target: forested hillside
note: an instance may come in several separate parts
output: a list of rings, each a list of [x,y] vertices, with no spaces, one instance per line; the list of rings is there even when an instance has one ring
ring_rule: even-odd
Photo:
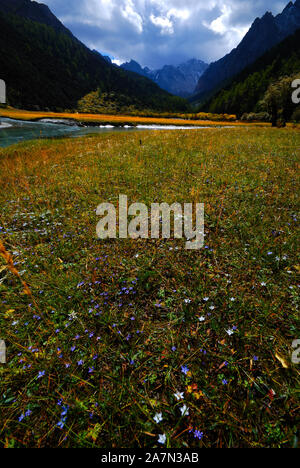
[[[173,96],[162,90],[150,80],[120,69],[108,63],[101,55],[90,50],[71,35],[57,30],[50,26],[18,16],[0,12],[0,77],[5,80],[7,84],[8,100],[10,105],[31,109],[37,108],[54,110],[67,109],[75,109],[79,100],[88,93],[99,89],[105,93],[113,92],[133,99],[136,107],[158,110],[185,110],[187,105],[184,100]]]
[[[241,115],[245,113],[259,110],[258,103],[263,97],[270,84],[283,76],[291,76],[300,72],[300,28],[294,35],[290,36],[278,45],[265,54],[250,67],[246,68],[242,73],[235,77],[233,81],[224,89],[219,92],[209,101],[200,108],[203,110],[214,113],[233,113],[240,117]]]
[[[291,0],[281,13],[274,17],[271,12],[267,12],[262,18],[256,18],[251,27],[239,45],[223,58],[211,64],[201,77],[197,87],[193,102],[202,104],[203,102],[225,86],[237,75],[243,71],[246,67],[250,67],[253,63],[274,47],[279,44],[286,38],[295,33],[300,27],[300,0],[296,0],[294,4]]]

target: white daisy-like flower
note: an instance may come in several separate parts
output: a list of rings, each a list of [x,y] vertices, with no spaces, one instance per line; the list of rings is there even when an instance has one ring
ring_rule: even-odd
[[[174,398],[175,397],[177,401],[183,400],[184,398],[184,393],[182,393],[178,391],[174,394]]]
[[[154,421],[158,424],[163,421],[163,418],[162,413],[157,413],[154,418]]]
[[[165,434],[160,434],[158,439],[158,443],[159,443],[163,445],[165,444],[167,439]]]
[[[209,307],[210,310],[214,310],[215,309],[215,305],[214,307],[213,305]]]
[[[231,329],[227,330],[226,333],[230,336],[232,336],[234,333],[235,332]]]
[[[74,311],[72,311],[69,315],[69,319],[72,320],[76,319],[77,317],[77,313]]]
[[[190,304],[191,302],[191,300],[190,299],[186,299],[183,301],[187,304]]]
[[[200,318],[199,316],[199,321],[202,322],[203,322],[207,319],[203,316],[201,316]]]
[[[202,299],[206,302],[208,302],[210,298],[208,297],[206,297]]]
[[[180,408],[180,409],[182,416],[188,416],[189,414],[189,408],[185,405],[184,404],[182,408]]]
[[[237,300],[233,297],[231,297],[230,300],[231,302],[235,302]]]
[[[265,287],[267,284],[264,282],[262,282],[261,285],[263,287]]]

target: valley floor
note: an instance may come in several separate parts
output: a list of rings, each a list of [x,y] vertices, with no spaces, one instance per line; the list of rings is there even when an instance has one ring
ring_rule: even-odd
[[[133,125],[165,125],[188,126],[236,126],[241,127],[252,126],[269,127],[270,123],[250,123],[240,122],[222,121],[200,120],[189,120],[181,118],[140,117],[137,117],[129,115],[113,115],[97,114],[75,113],[62,113],[46,112],[28,111],[9,108],[10,109],[0,109],[0,116],[13,119],[29,121],[33,121],[43,119],[67,119],[86,125],[112,125],[116,126]]]
[[[185,131],[106,134],[81,138],[32,141],[0,150],[0,240],[0,339],[6,340],[7,364],[0,364],[0,444],[5,447],[158,447],[159,439],[168,447],[296,447],[299,404],[299,365],[292,361],[292,342],[299,338],[299,261],[297,251],[299,236],[299,158],[300,134],[297,130],[243,127],[196,132]],[[186,251],[181,240],[100,240],[96,238],[96,207],[103,202],[117,203],[119,194],[126,194],[130,202],[205,203],[205,247],[199,251]]]

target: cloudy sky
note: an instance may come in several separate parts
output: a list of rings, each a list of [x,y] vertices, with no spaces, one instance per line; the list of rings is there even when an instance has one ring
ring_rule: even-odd
[[[222,57],[236,46],[247,31],[256,17],[261,16],[268,10],[277,15],[289,1],[271,0],[43,0],[67,27],[85,44],[122,62],[131,59],[137,60],[141,65],[153,68],[158,68],[166,64],[178,64],[191,58],[197,58],[210,62]]]

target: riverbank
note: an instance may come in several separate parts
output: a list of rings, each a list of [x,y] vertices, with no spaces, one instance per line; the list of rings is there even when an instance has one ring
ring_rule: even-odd
[[[197,127],[201,126],[220,127],[226,126],[251,127],[269,127],[270,123],[252,123],[221,121],[197,120],[191,120],[168,118],[151,118],[117,115],[66,113],[41,112],[20,110],[8,108],[10,109],[0,109],[0,116],[9,118],[18,120],[31,121],[38,121],[43,119],[58,120],[64,120],[70,123],[75,123],[82,126],[91,126],[108,125],[124,127],[125,126],[150,125],[161,125],[185,127]]]
[[[164,125],[140,125],[142,124],[117,126],[109,124],[95,125],[82,125],[73,120],[61,119],[51,119],[51,118],[36,120],[13,120],[2,116],[0,123],[0,147],[8,147],[15,144],[30,140],[43,139],[72,138],[76,138],[87,135],[97,134],[111,132],[129,132],[136,131],[143,132],[148,130],[155,131],[161,130],[172,131],[188,130],[193,131],[210,131],[217,127],[207,126],[186,126]],[[231,128],[231,126],[225,126],[221,128]]]

